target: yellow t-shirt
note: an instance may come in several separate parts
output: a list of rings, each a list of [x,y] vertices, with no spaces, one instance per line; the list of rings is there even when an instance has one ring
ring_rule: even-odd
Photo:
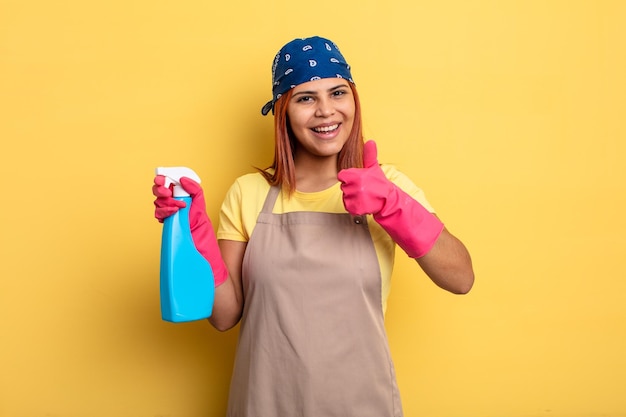
[[[252,234],[257,220],[258,215],[261,211],[270,186],[260,173],[252,173],[238,177],[227,193],[220,211],[217,235],[218,239],[247,242]],[[295,191],[290,198],[280,193],[273,209],[273,213],[279,214],[298,211],[306,211],[336,213],[346,213],[342,199],[342,194],[339,181],[331,187],[320,192],[306,193]],[[390,282],[394,259],[395,243],[382,227],[368,214],[367,221],[379,263],[382,281],[382,308],[385,313],[390,287]],[[414,184],[408,177],[400,172],[392,165],[380,165],[387,178],[423,205],[429,212],[435,212],[426,199],[423,191]]]

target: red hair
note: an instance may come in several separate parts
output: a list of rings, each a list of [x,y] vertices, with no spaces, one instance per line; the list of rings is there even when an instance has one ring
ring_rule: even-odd
[[[274,113],[275,151],[273,164],[266,170],[258,169],[270,185],[280,186],[291,195],[296,189],[294,156],[297,139],[291,130],[287,114],[288,104],[294,90],[290,90],[275,102]],[[352,91],[355,103],[355,114],[352,129],[347,140],[338,156],[337,165],[338,170],[356,167],[362,167],[363,151],[362,117],[359,97],[355,87],[352,83],[348,83]]]

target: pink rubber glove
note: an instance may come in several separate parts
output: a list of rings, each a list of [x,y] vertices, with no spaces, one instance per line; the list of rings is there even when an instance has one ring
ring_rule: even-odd
[[[363,163],[364,168],[353,168],[341,170],[338,175],[343,193],[343,200],[346,210],[353,215],[359,215],[372,214],[376,222],[380,224],[400,247],[412,258],[419,258],[428,253],[443,230],[443,223],[434,215],[428,211],[418,202],[386,178],[377,161],[377,149],[374,141],[369,141],[364,144]]]
[[[154,179],[154,184],[152,188],[153,195],[157,197],[154,202],[155,208],[155,218],[161,223],[163,223],[164,219],[174,214],[181,208],[185,207],[186,203],[183,201],[174,199],[172,191],[170,188],[164,186],[165,182],[165,177],[161,175],[157,175]]]
[[[200,185],[192,179],[185,177],[181,177],[180,181],[182,188],[192,197],[192,203],[189,212],[189,222],[193,241],[197,250],[209,263],[213,271],[215,288],[227,280],[228,274],[226,266],[222,258],[217,242],[212,224],[206,212],[206,206],[203,191]],[[171,189],[164,186],[166,177],[157,175],[154,180],[153,193],[156,197],[155,203],[155,216],[161,223],[167,217],[175,213],[181,208],[186,206],[185,202],[173,198]]]

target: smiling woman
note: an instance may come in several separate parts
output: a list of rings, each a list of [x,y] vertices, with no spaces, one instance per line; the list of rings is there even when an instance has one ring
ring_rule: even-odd
[[[302,179],[311,177],[308,167],[315,169],[322,180],[309,185],[305,191],[310,192],[320,191],[328,187],[328,183],[325,178],[336,181],[338,155],[348,140],[354,124],[355,102],[347,81],[342,79],[326,78],[305,83],[297,86],[293,89],[291,98],[287,99],[287,114],[292,137],[296,139],[292,145],[294,149],[294,160],[296,168],[296,183],[302,183]]]
[[[304,83],[286,91],[275,104],[274,124],[275,128],[275,154],[274,161],[268,169],[259,171],[271,185],[280,185],[287,193],[292,194],[296,189],[296,176],[295,159],[299,141],[293,131],[293,122],[288,114],[290,108],[293,109],[297,106],[291,104],[294,93],[299,93],[295,100],[302,104],[297,107],[312,108],[322,116],[324,110],[314,108],[318,94],[332,94],[333,99],[327,101],[338,102],[354,107],[351,127],[347,127],[345,123],[342,127],[342,133],[350,132],[347,139],[337,155],[335,169],[340,170],[346,168],[362,166],[362,154],[363,144],[360,101],[354,84],[343,79],[329,78]],[[334,91],[312,91],[302,86],[318,82],[324,82],[333,81],[328,89]],[[306,179],[301,176],[297,186],[301,191],[305,191]],[[323,119],[316,127],[318,131],[329,130],[331,126],[324,126]]]
[[[468,293],[474,281],[470,257],[463,244],[446,230],[419,188],[391,165],[378,165],[376,143],[363,141],[360,102],[347,62],[334,43],[321,37],[289,41],[276,55],[272,69],[272,99],[261,109],[264,116],[272,110],[275,120],[275,161],[266,169],[239,177],[229,190],[221,208],[217,240],[204,205],[201,186],[190,179],[180,181],[192,197],[190,220],[194,243],[215,271],[220,271],[211,324],[222,331],[241,323],[228,405],[228,417],[292,416],[303,417],[344,417],[352,414],[361,417],[401,417],[403,412],[384,325],[384,317],[396,244],[418,263],[436,284],[453,293]],[[156,216],[161,220],[179,209],[159,177],[155,178]]]

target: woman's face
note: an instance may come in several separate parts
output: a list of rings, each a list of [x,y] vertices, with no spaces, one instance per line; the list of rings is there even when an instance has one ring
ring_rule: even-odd
[[[305,155],[320,157],[336,156],[341,150],[348,139],[353,126],[355,114],[355,103],[353,95],[347,80],[339,78],[326,78],[301,84],[294,88],[287,109],[290,126],[297,139],[299,145],[296,151],[296,156],[301,157]]]

